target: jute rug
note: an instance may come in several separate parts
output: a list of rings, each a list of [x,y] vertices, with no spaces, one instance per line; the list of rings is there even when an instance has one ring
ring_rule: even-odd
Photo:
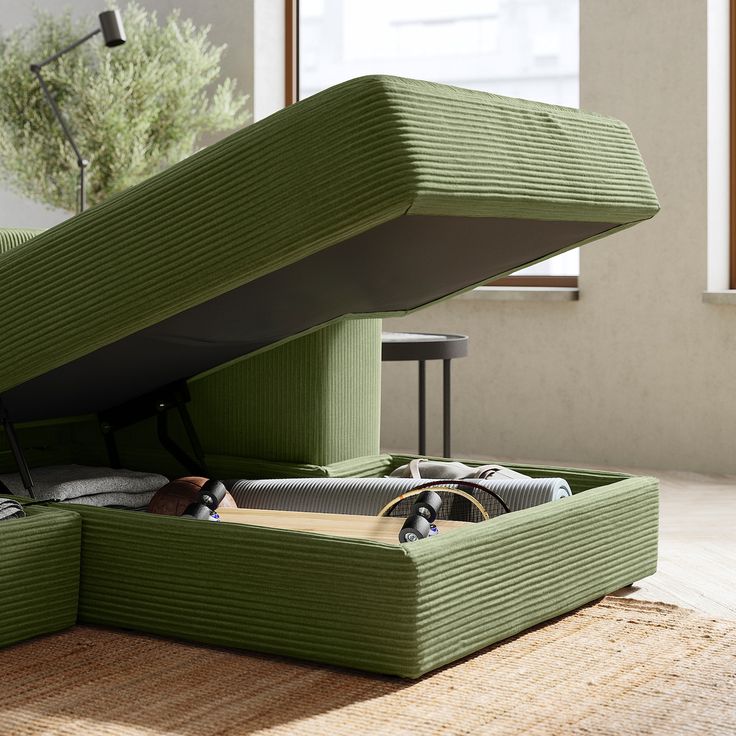
[[[0,735],[5,736],[65,734],[97,736],[280,734],[401,736],[405,734],[517,734],[525,736],[651,734],[733,735],[736,731],[736,622],[714,620],[665,604],[609,598],[484,651],[414,682],[269,657],[174,642],[149,636],[83,627],[18,645],[0,653]]]

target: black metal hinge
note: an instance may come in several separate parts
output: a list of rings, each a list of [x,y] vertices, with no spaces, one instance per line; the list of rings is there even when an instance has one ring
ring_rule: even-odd
[[[159,442],[180,464],[193,474],[208,476],[204,452],[187,408],[190,396],[186,382],[180,381],[166,386],[120,405],[97,413],[110,464],[115,468],[120,468],[120,458],[114,432],[136,423],[155,416]],[[184,450],[169,434],[169,413],[172,409],[177,411],[191,447],[191,454]]]

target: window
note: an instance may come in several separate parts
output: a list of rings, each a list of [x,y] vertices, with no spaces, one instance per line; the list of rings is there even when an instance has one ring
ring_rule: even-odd
[[[430,80],[463,87],[574,107],[579,105],[578,0],[445,0],[373,0],[364,3],[353,0],[286,0],[286,98],[287,104],[306,97],[342,81],[366,74],[391,74]],[[576,286],[579,266],[578,253],[576,249],[526,269],[493,284]]]
[[[736,0],[730,0],[729,5],[729,78],[729,144],[729,210],[730,214],[729,223],[729,289],[736,289]]]

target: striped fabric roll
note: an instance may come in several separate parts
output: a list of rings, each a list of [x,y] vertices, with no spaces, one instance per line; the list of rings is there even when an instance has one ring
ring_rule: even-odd
[[[533,479],[498,480],[476,480],[478,484],[492,490],[505,500],[511,511],[517,511],[550,502],[560,500],[571,495],[571,491],[567,481],[561,478],[541,478]]]
[[[375,515],[390,501],[400,495],[427,483],[427,479],[393,478],[303,478],[295,479],[240,480],[225,482],[238,506],[244,508],[369,515]],[[472,480],[476,484],[496,493],[505,501],[511,511],[515,511],[560,499],[572,495],[569,486],[563,478],[543,478],[514,480]],[[501,507],[490,495],[459,485],[479,500],[492,516],[502,513]],[[458,511],[457,504],[445,502],[439,518],[448,518],[451,508],[455,519]],[[393,509],[397,516],[407,514],[410,503],[403,502]],[[458,482],[447,481],[449,488]],[[460,511],[460,517],[468,513]]]

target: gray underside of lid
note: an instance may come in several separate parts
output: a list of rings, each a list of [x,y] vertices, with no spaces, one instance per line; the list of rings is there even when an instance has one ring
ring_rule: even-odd
[[[345,315],[385,314],[415,309],[486,279],[511,271],[617,226],[609,223],[409,215],[397,218],[249,283],[26,382],[4,393],[2,399],[13,421],[23,421],[103,411],[178,380],[191,377]]]

